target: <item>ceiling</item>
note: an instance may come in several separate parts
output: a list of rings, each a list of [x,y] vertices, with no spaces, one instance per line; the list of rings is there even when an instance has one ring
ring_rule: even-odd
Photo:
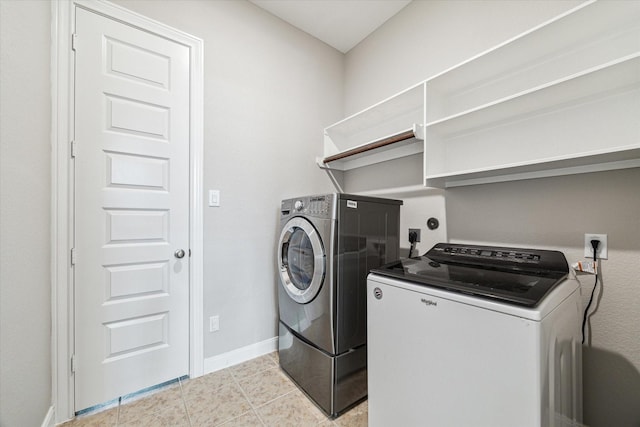
[[[347,52],[412,1],[410,0],[249,0],[254,4],[342,52]]]

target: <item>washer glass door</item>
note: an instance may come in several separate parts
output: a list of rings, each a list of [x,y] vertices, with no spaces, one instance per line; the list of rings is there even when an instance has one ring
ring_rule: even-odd
[[[325,274],[325,255],[321,239],[316,230],[310,222],[300,217],[295,217],[287,222],[281,233],[279,242],[278,261],[282,285],[290,297],[295,301],[301,303],[306,303],[312,300],[320,290]]]

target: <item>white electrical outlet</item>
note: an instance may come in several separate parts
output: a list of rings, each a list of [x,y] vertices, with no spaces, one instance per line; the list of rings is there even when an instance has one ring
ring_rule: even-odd
[[[220,327],[219,322],[219,316],[215,315],[217,316],[211,316],[210,319],[210,332],[214,332],[218,331]]]
[[[584,254],[585,258],[593,259],[593,248],[591,244],[591,240],[599,240],[600,242],[598,246],[597,253],[596,255],[598,259],[608,259],[608,255],[607,234],[596,234],[589,233],[585,234],[584,247]]]

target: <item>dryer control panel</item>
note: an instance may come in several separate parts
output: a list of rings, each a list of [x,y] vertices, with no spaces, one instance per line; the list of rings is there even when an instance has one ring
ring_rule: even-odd
[[[283,200],[281,204],[281,218],[283,218],[295,215],[301,215],[325,218],[331,218],[333,213],[333,208],[335,195],[331,194],[320,195],[300,197],[286,200]]]

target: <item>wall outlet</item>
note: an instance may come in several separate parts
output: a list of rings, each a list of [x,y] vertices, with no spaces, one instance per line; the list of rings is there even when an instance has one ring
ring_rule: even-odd
[[[591,240],[600,240],[596,255],[598,259],[608,259],[608,255],[607,234],[598,234],[586,233],[584,241],[584,254],[585,258],[593,259],[593,248],[591,244]]]
[[[210,332],[215,332],[219,330],[219,316],[217,315],[215,316],[211,316],[210,319]]]
[[[417,229],[409,228],[409,235],[408,239],[409,241],[411,240],[410,236],[412,233],[416,233],[417,237],[417,238],[416,242],[420,242],[421,233],[421,229]]]

